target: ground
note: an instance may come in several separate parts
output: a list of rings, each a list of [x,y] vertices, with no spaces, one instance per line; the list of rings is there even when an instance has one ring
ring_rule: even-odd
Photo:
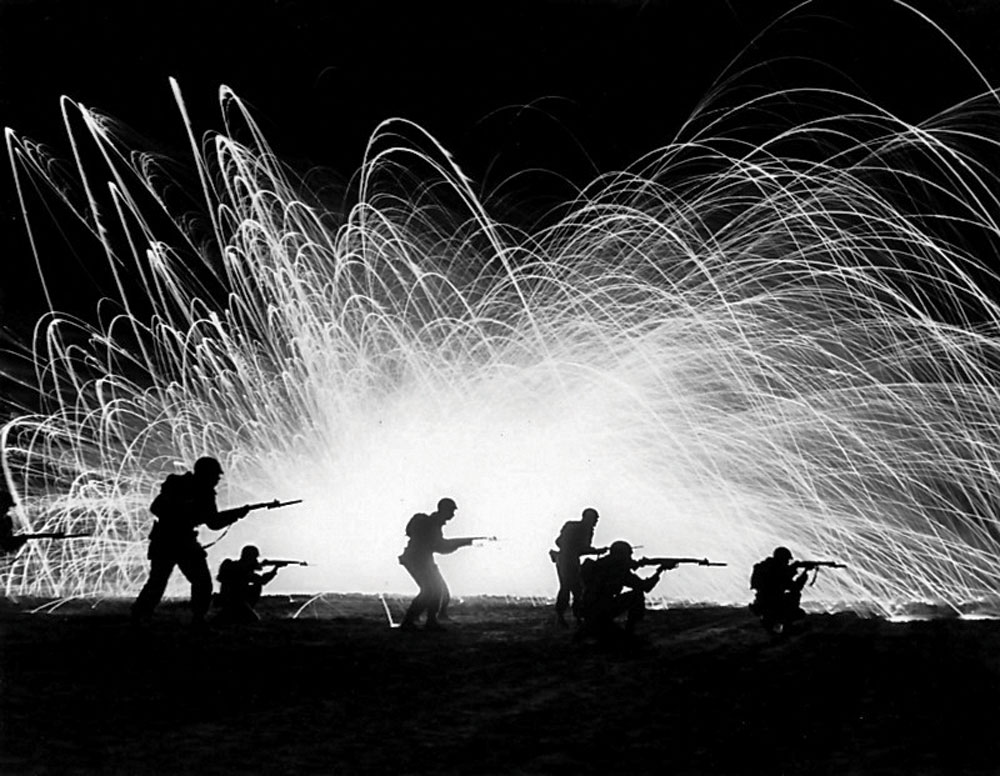
[[[0,772],[7,774],[249,774],[253,773],[420,774],[939,774],[999,773],[1000,622],[945,619],[896,623],[849,614],[809,615],[804,632],[773,641],[743,607],[679,607],[649,613],[640,647],[608,650],[593,644],[574,644],[568,633],[553,627],[548,606],[506,599],[467,599],[457,605],[447,633],[406,633],[389,628],[383,603],[377,596],[326,596],[304,607],[308,597],[268,597],[260,624],[191,633],[181,602],[165,604],[150,627],[135,631],[127,622],[127,601],[78,602],[38,612],[39,601],[2,602],[0,614]],[[386,602],[397,618],[406,599]]]

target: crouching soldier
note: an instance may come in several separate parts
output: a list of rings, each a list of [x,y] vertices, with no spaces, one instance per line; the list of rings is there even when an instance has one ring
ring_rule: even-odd
[[[650,577],[642,578],[634,573],[635,565],[632,546],[624,541],[615,541],[610,545],[608,554],[598,559],[588,559],[581,567],[582,588],[581,625],[574,638],[579,641],[589,636],[595,636],[603,641],[622,634],[614,619],[622,614],[626,614],[625,629],[626,636],[633,636],[637,624],[646,615],[645,597],[658,583],[663,572],[676,567],[675,563],[662,563]]]
[[[792,553],[787,547],[776,547],[771,556],[755,564],[751,575],[750,586],[756,592],[754,601],[750,605],[750,610],[759,617],[764,628],[774,635],[782,635],[793,622],[802,618],[804,613],[800,606],[801,594],[809,573],[792,562]]]
[[[263,566],[260,561],[258,548],[252,545],[246,545],[242,550],[239,559],[226,559],[221,563],[217,578],[221,586],[216,601],[220,610],[216,621],[227,623],[252,623],[260,620],[255,607],[261,598],[263,587],[273,580],[278,572],[278,566],[272,566],[270,571],[260,573]]]

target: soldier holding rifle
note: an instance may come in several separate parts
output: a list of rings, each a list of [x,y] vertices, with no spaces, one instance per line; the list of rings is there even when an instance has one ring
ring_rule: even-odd
[[[303,561],[259,559],[259,550],[256,546],[248,545],[242,549],[239,559],[227,559],[222,562],[217,577],[221,587],[216,601],[220,609],[217,621],[232,623],[252,623],[260,620],[255,608],[261,597],[263,588],[276,577],[279,569],[291,565],[309,565]],[[270,567],[269,571],[261,572],[266,567]]]
[[[607,547],[593,548],[593,536],[599,517],[597,510],[589,507],[584,509],[580,521],[568,521],[563,525],[555,542],[558,550],[550,550],[550,558],[555,563],[559,586],[555,603],[556,623],[563,627],[568,627],[565,615],[572,597],[572,611],[578,626],[581,620],[580,614],[582,585],[580,574],[581,557],[587,555],[600,555],[606,551]]]
[[[15,534],[13,520],[9,512],[14,505],[14,499],[8,491],[0,489],[0,554],[10,554],[17,553],[29,540],[52,539],[60,540],[86,537],[91,535],[85,533],[47,532],[23,534]]]
[[[755,592],[755,599],[750,605],[751,611],[759,617],[764,628],[774,635],[779,636],[787,632],[788,628],[805,614],[800,605],[801,593],[808,579],[810,571],[816,573],[820,567],[847,568],[842,564],[832,561],[792,561],[792,553],[787,547],[779,546],[773,552],[771,556],[755,564],[751,575],[750,586]]]
[[[149,509],[156,518],[150,537],[147,556],[150,561],[149,577],[132,606],[131,616],[134,623],[147,621],[162,598],[174,568],[178,568],[191,584],[192,627],[203,628],[212,597],[213,585],[205,550],[198,542],[197,526],[204,525],[213,530],[220,530],[233,524],[254,509],[281,506],[280,502],[246,505],[222,511],[217,510],[215,488],[223,473],[220,462],[211,456],[197,459],[191,472],[168,475]]]
[[[439,500],[436,511],[431,514],[418,513],[412,516],[406,527],[408,542],[403,552],[399,557],[399,561],[418,585],[419,591],[407,610],[399,628],[408,631],[415,630],[420,616],[426,612],[425,631],[444,630],[437,619],[448,594],[448,588],[434,559],[434,554],[449,554],[478,540],[487,540],[493,537],[467,537],[447,539],[443,537],[443,526],[453,518],[457,508],[456,501],[447,497]]]
[[[625,632],[628,636],[633,636],[637,623],[645,617],[645,597],[658,583],[663,572],[675,568],[677,564],[666,560],[658,565],[653,575],[643,579],[633,572],[636,567],[631,544],[624,541],[616,541],[611,544],[607,555],[597,559],[589,559],[581,565],[582,597],[580,611],[582,622],[574,637],[578,641],[590,635],[605,640],[620,633],[614,621],[621,613],[626,613]]]
[[[630,637],[634,635],[635,627],[645,616],[645,597],[658,583],[664,571],[671,570],[682,564],[694,564],[704,566],[726,566],[704,559],[685,557],[661,557],[633,559],[633,547],[623,540],[611,543],[607,556],[585,561],[581,567],[583,589],[581,610],[583,622],[575,637],[578,641],[591,635],[605,640],[620,634],[614,620],[622,613],[626,613],[625,634]],[[635,574],[636,569],[654,565],[657,569],[651,576],[643,578]]]

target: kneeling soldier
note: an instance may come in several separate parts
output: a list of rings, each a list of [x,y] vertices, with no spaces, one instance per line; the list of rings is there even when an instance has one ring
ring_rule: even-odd
[[[576,635],[578,641],[591,634],[601,638],[615,635],[619,631],[614,621],[622,612],[626,614],[625,633],[630,635],[634,633],[636,625],[645,615],[645,595],[653,589],[660,579],[662,572],[676,567],[676,563],[662,563],[651,577],[642,578],[634,573],[635,564],[631,545],[624,541],[615,541],[610,546],[608,554],[599,559],[586,561],[581,568],[582,587],[581,626]],[[630,588],[624,593],[623,588]]]
[[[263,587],[275,578],[278,572],[277,566],[264,573],[259,573],[262,566],[259,560],[259,549],[252,545],[247,545],[242,550],[238,560],[227,559],[222,562],[217,577],[221,587],[216,600],[220,609],[217,620],[221,622],[240,623],[252,623],[260,620],[255,608],[260,599]]]

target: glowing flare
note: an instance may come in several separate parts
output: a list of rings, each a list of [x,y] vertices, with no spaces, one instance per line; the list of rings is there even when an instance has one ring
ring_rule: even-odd
[[[708,556],[730,564],[720,569],[683,568],[666,576],[658,591],[685,600],[747,601],[747,570],[776,545],[849,563],[848,571],[825,574],[813,596],[831,601],[870,601],[889,611],[898,602],[931,597],[953,605],[997,588],[994,494],[1000,457],[995,304],[980,284],[994,277],[950,227],[993,244],[995,180],[968,149],[980,137],[954,133],[948,123],[913,128],[881,113],[830,116],[755,146],[695,132],[628,173],[597,179],[556,225],[527,235],[492,218],[446,152],[413,124],[387,121],[371,140],[352,210],[336,222],[291,184],[234,94],[221,90],[227,132],[193,145],[207,217],[173,213],[162,193],[163,164],[124,148],[110,120],[66,99],[63,113],[78,116],[106,166],[96,171],[80,162],[83,139],[66,119],[78,168],[64,179],[40,147],[7,133],[25,220],[32,229],[25,184],[48,183],[102,243],[119,292],[117,311],[93,326],[53,314],[39,323],[35,356],[46,412],[11,420],[2,430],[5,474],[23,501],[17,516],[33,530],[95,530],[93,541],[32,543],[6,568],[5,589],[22,594],[132,594],[144,578],[148,504],[162,476],[210,452],[226,462],[221,504],[302,497],[304,505],[253,515],[211,548],[213,565],[252,540],[269,555],[307,559],[310,567],[284,570],[270,590],[409,591],[411,583],[396,562],[408,517],[447,494],[460,504],[452,535],[497,534],[501,540],[441,560],[455,593],[552,594],[556,579],[546,553],[562,522],[590,505],[599,508],[598,544],[625,537],[653,554]],[[157,203],[175,224],[167,236],[154,234],[148,203]],[[431,194],[463,205],[466,215],[444,219]],[[399,190],[400,170],[426,173],[412,192]],[[237,123],[249,129],[250,146],[233,140]]]

